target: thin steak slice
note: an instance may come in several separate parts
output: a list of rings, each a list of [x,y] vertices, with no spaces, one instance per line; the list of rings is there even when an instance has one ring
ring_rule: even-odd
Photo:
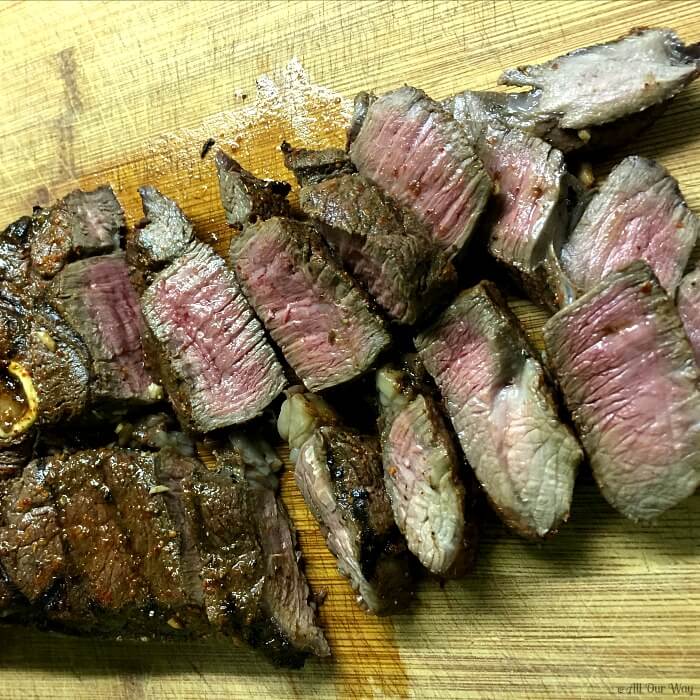
[[[673,296],[677,288],[700,230],[700,222],[695,214],[687,207],[675,179],[658,163],[636,156],[630,156],[615,167],[601,189],[590,202],[562,251],[562,266],[578,293],[586,292],[601,282],[608,273],[621,269],[635,260],[644,260],[652,269],[667,292]]]
[[[280,147],[284,155],[285,167],[293,172],[297,183],[301,186],[317,184],[327,179],[356,172],[347,152],[341,149],[333,148],[318,150],[294,147],[284,140]]]
[[[667,29],[638,29],[612,42],[579,49],[542,64],[506,70],[499,79],[500,84],[533,87],[532,91],[516,99],[527,100],[527,110],[533,119],[555,118],[557,127],[564,129],[586,130],[590,127],[608,123],[643,111],[670,99],[696,78],[700,70],[697,45],[685,46],[674,31]]]
[[[102,186],[95,190],[88,192],[76,190],[57,202],[48,210],[38,212],[35,218],[30,249],[32,269],[43,278],[52,278],[69,260],[117,251],[125,226],[124,213],[111,187]]]
[[[247,227],[231,244],[231,263],[247,298],[293,369],[309,390],[319,390],[340,384],[356,377],[368,370],[380,352],[388,346],[390,339],[381,320],[370,308],[367,299],[347,273],[336,263],[318,233],[310,225],[276,217]]]
[[[452,252],[457,253],[468,240],[491,192],[491,182],[465,133],[446,110],[420,90],[407,86],[382,96],[369,106],[361,128],[350,149],[350,156],[358,171],[402,204],[412,209],[420,221],[429,227],[436,242]]]
[[[300,204],[303,210],[318,226],[321,233],[350,273],[374,299],[390,318],[402,324],[414,324],[428,311],[441,301],[445,300],[456,287],[456,272],[446,253],[431,240],[429,231],[410,212],[399,207],[378,188],[359,174],[338,176],[317,184],[303,187],[300,193]]]
[[[696,268],[695,270],[687,274],[682,280],[678,290],[677,303],[678,310],[687,335],[694,350],[695,356],[698,363],[700,366],[700,268]]]
[[[566,171],[562,153],[537,137],[503,127],[494,122],[477,94],[467,91],[444,102],[445,107],[466,130],[486,171],[495,183],[494,194],[487,209],[488,249],[491,255],[504,264],[532,299],[555,311],[569,299],[568,283],[561,272],[558,259],[566,229]]]
[[[574,481],[583,453],[570,429],[561,422],[544,370],[519,325],[492,284],[483,282],[469,290],[462,292],[432,326],[416,337],[415,342],[426,368],[436,381],[466,457],[494,507],[506,524],[521,535],[534,538],[553,533],[568,518]]]
[[[92,402],[130,402],[149,403],[163,397],[162,388],[154,382],[146,368],[142,339],[144,324],[137,295],[130,282],[128,269],[122,252],[73,262],[66,265],[53,281],[53,297],[60,311],[85,341],[90,353],[92,378],[90,392]]]
[[[286,198],[292,188],[287,182],[259,179],[243,168],[239,163],[222,151],[218,151],[215,157],[221,201],[226,213],[226,219],[229,225],[241,230],[246,224],[276,216],[289,216],[289,204]]]
[[[650,521],[693,493],[700,482],[700,374],[677,311],[650,268],[638,260],[621,271],[608,275],[605,280],[549,320],[544,329],[546,352],[589,458],[594,475],[606,499],[623,514],[636,521]]]
[[[204,432],[246,421],[261,413],[286,385],[282,368],[232,274],[223,261],[209,246],[201,242],[193,242],[185,251],[154,277],[140,300],[147,328],[147,352],[154,365],[158,367],[169,397],[181,421],[195,431]],[[159,211],[177,208],[177,204],[161,196],[167,203]]]
[[[409,549],[429,571],[445,578],[463,575],[474,561],[478,536],[478,526],[475,518],[473,497],[465,504],[465,489],[462,479],[463,465],[454,438],[436,401],[425,387],[419,372],[424,371],[415,358],[407,369],[388,364],[377,371],[376,384],[381,408],[380,427],[384,481],[397,525],[406,538]]]
[[[319,397],[301,393],[291,393],[283,405],[278,421],[278,429],[282,438],[287,440],[296,458],[295,475],[297,483],[311,512],[319,523],[329,549],[337,559],[340,573],[348,578],[360,605],[368,611],[377,614],[386,614],[402,609],[410,597],[411,576],[409,571],[406,546],[393,519],[390,503],[383,485],[381,457],[377,440],[338,425],[333,410]]]

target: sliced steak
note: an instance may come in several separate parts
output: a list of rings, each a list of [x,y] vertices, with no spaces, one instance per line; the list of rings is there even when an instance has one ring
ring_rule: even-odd
[[[294,173],[295,179],[300,186],[317,184],[327,179],[356,172],[347,152],[341,149],[333,148],[318,150],[294,147],[284,140],[280,147],[284,155],[285,167]]]
[[[409,549],[429,571],[437,575],[452,577],[464,574],[474,560],[478,530],[472,503],[467,504],[469,511],[465,511],[465,489],[462,479],[463,464],[453,437],[437,403],[415,375],[403,368],[387,365],[377,372],[376,384],[381,408],[380,427],[384,481],[397,525],[406,538]]]
[[[24,286],[31,283],[31,268],[29,250],[32,234],[32,217],[22,217],[9,225],[0,235],[0,282],[12,284],[18,286]]]
[[[34,301],[19,290],[6,286],[0,292],[0,355],[3,359],[3,376],[8,391],[4,392],[4,427],[0,428],[0,439],[24,435],[35,422],[39,425],[49,425],[79,417],[87,404],[90,378],[90,365],[89,354],[84,343],[51,305],[43,301]]]
[[[637,29],[615,41],[580,49],[542,64],[506,70],[499,79],[500,84],[533,87],[527,96],[529,113],[535,117],[555,118],[559,128],[582,130],[619,119],[640,112],[672,98],[697,77],[700,70],[697,46],[685,46],[674,31],[666,29]]]
[[[446,298],[456,287],[457,275],[445,252],[431,240],[429,231],[410,212],[399,207],[378,188],[359,174],[338,176],[315,185],[303,187],[300,193],[300,203],[303,210],[318,226],[321,233],[349,272],[375,300],[391,319],[403,324],[414,324],[428,311]]]
[[[163,397],[162,388],[154,382],[146,367],[142,339],[144,324],[138,297],[130,282],[128,269],[122,252],[68,263],[55,278],[53,284],[53,297],[60,311],[84,340],[90,352],[92,376],[90,393],[92,402],[129,402],[150,403]]]
[[[700,267],[686,275],[681,282],[678,290],[677,303],[678,310],[686,332],[694,351],[697,362],[700,366]]]
[[[337,558],[339,572],[349,579],[361,606],[372,613],[385,614],[402,609],[410,597],[411,576],[409,572],[406,546],[393,519],[390,503],[383,485],[381,457],[377,439],[337,425],[322,424],[325,414],[334,422],[332,410],[317,397],[309,400],[307,394],[297,393],[290,395],[284,405],[278,423],[280,434],[297,452],[295,472],[296,481],[309,508],[321,527],[329,550]]]
[[[51,278],[70,260],[118,250],[125,225],[124,213],[111,187],[103,186],[91,192],[74,191],[47,210],[39,213],[35,218],[34,227],[30,249],[32,269],[43,278]]]
[[[362,91],[355,96],[353,106],[353,114],[350,125],[347,130],[346,150],[349,150],[359,133],[366,117],[370,106],[375,102],[377,98],[375,94],[371,92]]]
[[[242,293],[235,278],[218,255],[204,243],[196,242],[154,277],[152,282],[142,296],[141,305],[147,328],[147,355],[158,368],[169,397],[181,421],[195,431],[204,432],[246,421],[261,413],[286,385],[282,368],[266,340],[262,329]],[[173,201],[167,200],[170,209],[178,207]]]
[[[594,475],[606,499],[625,516],[638,521],[653,520],[666,510],[693,493],[700,482],[700,374],[677,311],[650,268],[639,260],[621,271],[608,275],[604,281],[550,319],[544,329],[546,352],[589,458]]]
[[[459,251],[469,238],[491,192],[491,183],[467,136],[446,110],[421,91],[411,87],[403,87],[381,97],[370,105],[361,128],[350,149],[350,155],[360,174],[372,181],[403,205],[411,208],[418,218],[429,227],[436,242],[453,253]]]
[[[674,295],[700,230],[700,220],[687,206],[680,192],[677,181],[658,163],[636,156],[630,156],[616,166],[600,190],[590,202],[562,251],[562,266],[578,293],[588,291],[602,281],[606,275],[640,259],[647,262],[669,294]]]
[[[334,260],[317,232],[307,224],[276,217],[247,227],[231,244],[231,263],[247,298],[293,369],[309,390],[324,389],[353,379],[369,369],[380,352],[388,346],[390,339],[381,320],[369,307],[367,299],[350,277]]]
[[[225,211],[228,224],[241,230],[246,224],[276,216],[286,216],[290,213],[287,197],[291,189],[289,183],[279,181],[259,179],[243,168],[239,163],[222,151],[218,151],[215,157],[219,183],[221,201]]]
[[[426,368],[437,384],[465,455],[496,511],[509,527],[525,537],[541,537],[554,532],[568,518],[574,482],[582,452],[572,432],[561,421],[543,369],[516,319],[510,312],[493,285],[483,282],[469,290],[462,292],[432,326],[416,337],[415,342]]]
[[[566,171],[562,153],[537,137],[502,127],[494,123],[477,94],[466,91],[443,103],[468,133],[486,171],[495,183],[494,194],[487,209],[488,247],[489,253],[506,266],[532,299],[555,311],[568,299],[568,284],[560,269],[558,259],[566,229]]]

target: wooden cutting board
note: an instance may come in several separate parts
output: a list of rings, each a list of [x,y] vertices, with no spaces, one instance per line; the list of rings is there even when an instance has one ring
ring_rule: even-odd
[[[312,146],[341,143],[346,100],[361,89],[387,90],[408,81],[441,98],[460,88],[491,88],[502,68],[540,61],[582,45],[611,39],[639,25],[673,26],[686,41],[700,41],[700,11],[696,2],[493,2],[97,3],[0,3],[0,225],[75,188],[109,181],[118,192],[132,221],[140,215],[135,187],[148,181],[179,200],[202,234],[223,248],[227,239],[211,158],[200,159],[201,146],[210,137],[235,152],[243,164],[267,176],[285,176],[277,147],[282,137]],[[310,660],[303,671],[279,671],[248,650],[223,644],[160,645],[64,639],[18,629],[0,629],[0,698],[213,698],[272,697],[606,698],[620,695],[672,697],[674,683],[683,685],[676,696],[700,695],[700,494],[673,510],[654,527],[635,527],[610,510],[584,472],[577,485],[571,521],[554,540],[542,545],[528,544],[507,534],[495,519],[488,520],[476,573],[460,582],[423,581],[415,607],[389,621],[360,613],[290,480],[284,480],[284,495],[296,522],[313,589],[329,591],[320,615],[335,654],[333,660]],[[632,147],[635,152],[660,159],[680,181],[690,205],[700,211],[700,85],[695,85],[675,101],[664,118]],[[624,154],[603,154],[608,164]],[[538,320],[525,309],[530,326]]]

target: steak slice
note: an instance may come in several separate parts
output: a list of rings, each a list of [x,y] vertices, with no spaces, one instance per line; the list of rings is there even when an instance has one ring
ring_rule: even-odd
[[[229,225],[241,230],[246,224],[267,219],[273,216],[289,216],[289,204],[286,198],[292,188],[287,182],[259,179],[243,168],[239,163],[220,150],[215,156],[221,201],[226,213],[226,219]]]
[[[576,50],[542,64],[506,70],[499,79],[500,84],[532,87],[528,108],[530,112],[538,117],[556,117],[559,128],[584,130],[592,126],[603,124],[637,113],[670,99],[696,78],[700,70],[697,46],[685,46],[674,31],[667,29],[637,29],[614,41]]]
[[[678,310],[686,332],[694,351],[697,363],[700,365],[700,268],[698,268],[687,274],[682,280],[678,290],[677,303]]]
[[[677,181],[658,163],[636,156],[630,156],[615,167],[601,189],[591,200],[562,251],[562,266],[578,293],[586,292],[603,280],[608,273],[621,269],[633,261],[641,259],[647,262],[669,294],[674,295],[700,230],[700,223],[697,217],[687,206],[680,192]]]
[[[420,90],[406,86],[380,97],[369,106],[361,128],[350,149],[350,156],[361,175],[372,181],[403,205],[412,209],[418,219],[429,227],[436,243],[456,254],[468,240],[491,192],[491,182],[465,133],[446,110]]]
[[[347,152],[341,149],[333,148],[318,150],[294,147],[284,140],[280,147],[284,155],[285,167],[294,173],[297,183],[301,186],[317,184],[327,179],[356,172]]]
[[[390,503],[383,485],[381,457],[377,439],[337,425],[325,423],[326,419],[336,421],[332,411],[319,397],[309,398],[309,394],[293,393],[285,401],[278,422],[280,434],[296,452],[295,479],[309,508],[321,527],[329,550],[337,558],[339,573],[348,578],[361,606],[368,611],[377,614],[386,614],[402,609],[409,600],[411,579],[405,544],[393,519]]]
[[[478,94],[466,91],[444,102],[445,107],[466,130],[486,171],[495,183],[495,191],[487,209],[488,249],[491,255],[504,264],[531,298],[556,311],[569,296],[568,285],[559,265],[559,255],[566,230],[567,175],[562,153],[537,137],[495,125]]]
[[[51,278],[70,260],[119,250],[120,240],[126,225],[123,210],[110,186],[102,186],[93,191],[87,192],[76,190],[59,201],[48,210],[39,212],[35,219],[30,250],[32,269],[43,278]]]
[[[406,369],[387,364],[377,372],[376,383],[381,408],[380,425],[384,482],[398,527],[406,538],[409,549],[429,571],[440,576],[453,577],[463,575],[474,562],[478,529],[472,502],[465,504],[465,488],[461,477],[462,461],[452,435],[436,401],[422,385],[422,379]]]
[[[73,262],[66,265],[53,281],[53,297],[60,311],[84,340],[90,352],[92,375],[90,394],[93,402],[128,402],[151,403],[163,395],[162,388],[154,382],[146,368],[142,339],[144,324],[138,297],[130,282],[128,269],[122,252]]]
[[[2,360],[2,374],[7,391],[3,391],[4,426],[0,427],[0,441],[17,438],[26,434],[35,422],[39,425],[49,425],[79,417],[87,404],[90,376],[90,363],[88,351],[83,342],[50,304],[40,300],[34,301],[21,291],[6,285],[0,290],[0,356]]]
[[[276,217],[247,227],[231,244],[231,262],[244,293],[292,368],[308,389],[319,390],[334,386],[355,378],[369,369],[380,352],[388,346],[390,339],[381,320],[370,308],[366,298],[347,273],[334,261],[319,235],[310,225]]]
[[[366,118],[370,106],[378,99],[374,93],[365,91],[361,91],[355,96],[353,104],[353,115],[350,124],[347,129],[346,150],[349,150],[359,133]]]
[[[282,368],[266,340],[262,329],[241,291],[235,278],[223,261],[209,246],[201,242],[195,242],[181,255],[155,276],[142,296],[141,305],[147,328],[147,353],[153,364],[159,368],[162,381],[181,422],[197,432],[205,432],[246,421],[261,413],[286,385]],[[172,208],[178,206],[171,200],[167,200]]]
[[[32,235],[32,217],[23,217],[10,224],[0,235],[0,282],[12,284],[18,286],[26,286],[32,283],[29,249]]]
[[[496,511],[509,527],[525,537],[541,537],[554,532],[568,518],[574,481],[583,454],[571,430],[561,422],[544,370],[519,325],[492,284],[484,282],[462,292],[432,326],[417,336],[414,341],[426,368],[437,384],[465,455]]]
[[[457,275],[445,252],[431,240],[429,231],[407,210],[401,209],[375,186],[360,175],[338,175],[321,183],[303,187],[300,193],[300,203],[303,210],[317,225],[325,239],[350,273],[374,299],[391,319],[403,324],[414,324],[428,311],[447,298],[456,286]]]
[[[619,511],[635,521],[650,521],[693,493],[700,482],[700,374],[676,309],[651,270],[643,261],[637,261],[620,271],[607,276],[605,280],[549,320],[543,331],[548,357],[589,458],[594,475],[606,499]]]

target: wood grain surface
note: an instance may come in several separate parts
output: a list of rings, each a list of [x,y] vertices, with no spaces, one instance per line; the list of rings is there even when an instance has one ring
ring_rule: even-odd
[[[496,0],[485,2],[0,3],[0,225],[77,187],[108,181],[116,188],[132,221],[140,216],[136,187],[149,181],[177,198],[205,237],[223,247],[227,238],[211,157],[200,159],[202,144],[210,137],[234,152],[244,165],[269,176],[285,175],[277,147],[282,137],[312,146],[341,143],[348,98],[361,89],[387,90],[408,81],[440,98],[465,87],[491,88],[502,68],[543,60],[578,46],[614,38],[637,25],[673,26],[686,41],[700,41],[700,9],[697,2],[512,2]],[[332,660],[310,660],[303,671],[280,671],[246,649],[224,644],[157,645],[66,639],[18,629],[0,628],[0,698],[303,698],[307,697],[544,698],[672,697],[674,682],[700,693],[700,494],[670,512],[654,527],[636,527],[610,510],[584,472],[577,483],[571,521],[555,539],[539,546],[508,535],[493,517],[487,517],[481,554],[475,574],[460,582],[422,581],[415,606],[389,621],[360,613],[287,474],[283,493],[297,525],[312,587],[329,591],[320,614],[334,653]],[[659,159],[679,180],[690,205],[700,211],[700,85],[695,85],[675,101],[665,116],[630,150]],[[522,304],[518,310],[533,329],[541,318]],[[603,153],[600,172],[625,153]]]

